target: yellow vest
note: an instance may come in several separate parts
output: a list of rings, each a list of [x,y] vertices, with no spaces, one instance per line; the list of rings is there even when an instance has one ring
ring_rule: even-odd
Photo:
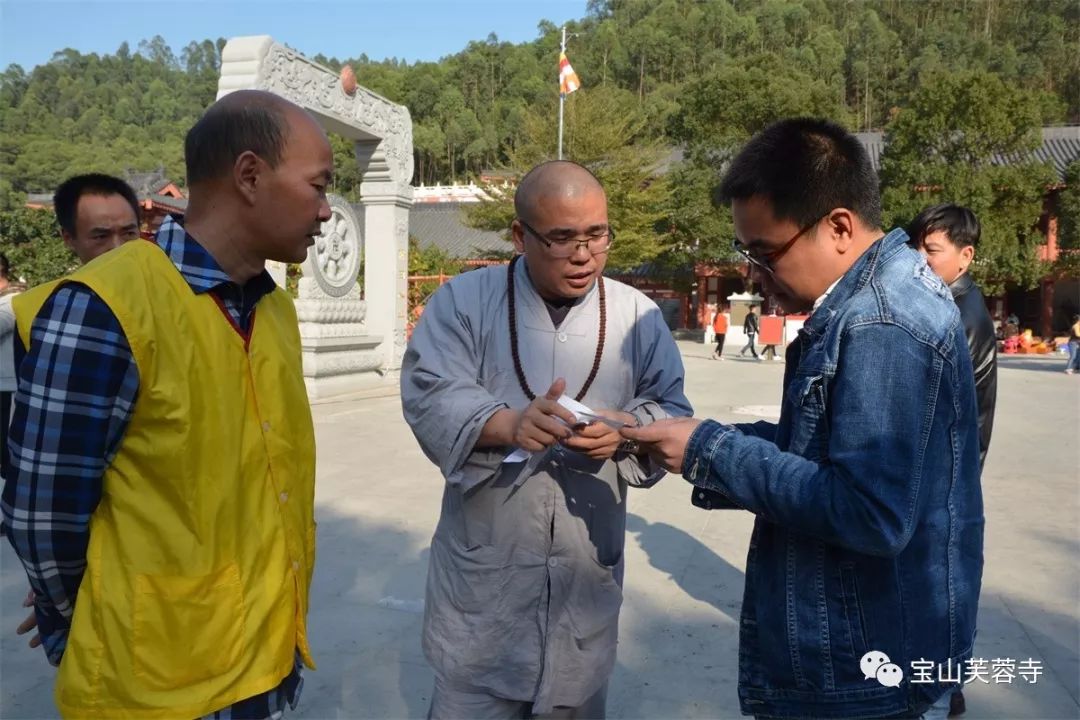
[[[32,322],[52,293],[64,279],[62,278],[38,285],[12,298],[12,309],[16,317],[16,325],[24,350],[29,350],[30,329]]]
[[[103,498],[91,518],[86,572],[79,590],[67,647],[57,675],[56,702],[64,718],[195,718],[275,687],[291,670],[297,648],[308,666],[313,668],[306,635],[308,596],[315,553],[313,506],[315,463],[314,432],[302,374],[297,316],[291,298],[279,288],[259,301],[248,338],[243,337],[209,293],[196,295],[158,245],[132,241],[67,277],[93,289],[117,316],[133,352],[139,375],[139,394],[122,443],[103,478]],[[32,316],[18,321],[29,328]]]

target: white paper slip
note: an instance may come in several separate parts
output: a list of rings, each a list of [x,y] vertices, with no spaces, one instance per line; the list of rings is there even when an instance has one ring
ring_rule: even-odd
[[[582,420],[581,414],[594,415],[593,411],[585,405],[565,394],[558,399],[558,404],[571,412],[580,420]]]
[[[597,422],[617,430],[628,426],[626,423],[592,413],[581,412],[576,414],[579,419],[590,423]]]
[[[578,421],[587,423],[596,422],[602,422],[617,429],[623,427],[622,423],[595,415],[592,410],[583,404],[566,395],[559,397],[558,403],[573,414]],[[518,463],[527,461],[533,454],[518,447],[502,461],[506,464]]]
[[[503,463],[506,464],[517,463],[526,461],[531,455],[531,453],[522,449],[516,449],[504,459]]]

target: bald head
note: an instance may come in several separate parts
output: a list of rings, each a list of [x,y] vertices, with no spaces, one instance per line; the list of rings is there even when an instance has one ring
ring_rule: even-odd
[[[309,123],[317,128],[317,123],[302,108],[279,96],[265,91],[243,90],[230,93],[213,104],[187,134],[185,141],[185,156],[188,186],[194,186],[229,175],[237,158],[245,152],[253,152],[274,169],[281,162],[291,130],[298,123]]]
[[[551,201],[580,198],[586,195],[597,192],[603,194],[603,188],[598,179],[587,168],[572,161],[557,160],[543,163],[535,167],[524,176],[518,186],[514,198],[515,214],[520,218],[530,221],[535,219],[538,208]]]

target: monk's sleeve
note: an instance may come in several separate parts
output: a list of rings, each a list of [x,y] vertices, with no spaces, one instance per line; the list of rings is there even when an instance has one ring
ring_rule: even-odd
[[[634,328],[632,342],[634,351],[636,384],[635,397],[623,410],[633,415],[641,425],[648,425],[657,420],[675,417],[691,416],[694,412],[684,392],[685,371],[677,345],[658,308],[651,304],[641,315]],[[651,487],[666,473],[647,456],[620,453],[614,457],[620,475],[630,486]]]
[[[436,292],[429,302],[411,338],[403,360],[401,380],[401,397],[404,416],[424,453],[439,468],[447,482],[461,485],[465,491],[497,472],[508,450],[498,448],[474,450],[484,425],[496,411],[506,407],[479,384],[480,348],[473,332],[473,321],[466,308],[483,308],[483,299],[458,297],[469,285],[460,289],[449,283]]]

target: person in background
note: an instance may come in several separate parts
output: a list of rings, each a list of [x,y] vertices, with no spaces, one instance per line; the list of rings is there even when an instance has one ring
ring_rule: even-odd
[[[744,322],[743,329],[747,337],[747,343],[739,352],[740,357],[745,356],[746,351],[749,350],[755,359],[760,359],[755,348],[756,337],[759,330],[759,324],[757,315],[754,307],[750,307],[747,312]]]
[[[71,177],[61,183],[53,195],[53,206],[64,243],[76,256],[80,265],[84,265],[113,249],[139,237],[140,211],[137,197],[133,189],[122,179],[99,173],[91,173]],[[34,286],[12,301],[14,313],[34,317],[62,280],[62,278]],[[16,332],[14,362],[19,363],[26,348]]]
[[[975,258],[981,233],[979,221],[970,209],[956,205],[944,204],[926,208],[912,222],[907,231],[912,245],[923,254],[932,270],[947,284],[960,312],[972,361],[979,412],[980,452],[980,467],[984,465],[991,438],[996,404],[997,376],[996,340],[994,326],[981,291],[972,279],[969,270]]]
[[[100,173],[73,176],[61,184],[54,195],[54,208],[64,241],[83,265],[114,248],[139,237],[140,214],[137,196],[131,187],[121,179]]]
[[[53,206],[64,243],[83,265],[126,242],[139,237],[140,209],[135,191],[122,179],[99,173],[91,173],[70,177],[59,185],[53,196]],[[8,298],[5,305],[0,306],[0,314],[10,312],[10,332],[0,344],[0,358],[10,361],[3,365],[3,373],[11,373],[12,393],[15,385],[15,370],[27,350],[16,329],[15,314],[34,316],[62,280],[56,279],[33,287]],[[4,420],[4,439],[0,449],[0,475],[6,477],[8,454],[6,437],[11,409],[9,404],[9,410],[0,415]],[[36,627],[36,616],[32,611],[28,618],[17,627],[17,634],[24,634]],[[32,589],[23,603],[24,607],[32,607],[35,600]],[[37,647],[41,640],[36,634],[31,640],[31,647]],[[0,523],[0,531],[7,527]]]
[[[980,441],[980,472],[984,465],[991,437],[995,411],[997,382],[997,343],[994,325],[982,293],[971,277],[969,270],[975,257],[981,233],[979,221],[969,208],[950,204],[941,204],[924,209],[912,222],[907,231],[912,245],[923,254],[932,270],[947,284],[960,312],[974,371]],[[966,706],[962,688],[958,687],[952,694],[950,702],[950,717],[964,714]]]
[[[723,305],[719,305],[713,320],[713,329],[715,336],[716,348],[711,357],[717,360],[723,360],[722,354],[728,326],[728,320]]]
[[[771,343],[764,346],[762,353],[762,357],[766,360],[775,360],[778,358],[777,347],[775,343]],[[775,304],[770,310],[769,317],[775,318],[777,314],[776,315]]]
[[[10,263],[6,255],[0,253],[0,481],[2,481],[7,463],[7,439],[8,425],[10,418],[12,398],[16,384],[14,361],[13,339],[15,334],[15,316],[12,303],[14,297],[25,290],[25,286],[15,281],[12,274]]]
[[[1069,362],[1065,370],[1066,374],[1073,374],[1080,369],[1080,315],[1074,315],[1072,324],[1070,328],[1069,342],[1070,356]]]

